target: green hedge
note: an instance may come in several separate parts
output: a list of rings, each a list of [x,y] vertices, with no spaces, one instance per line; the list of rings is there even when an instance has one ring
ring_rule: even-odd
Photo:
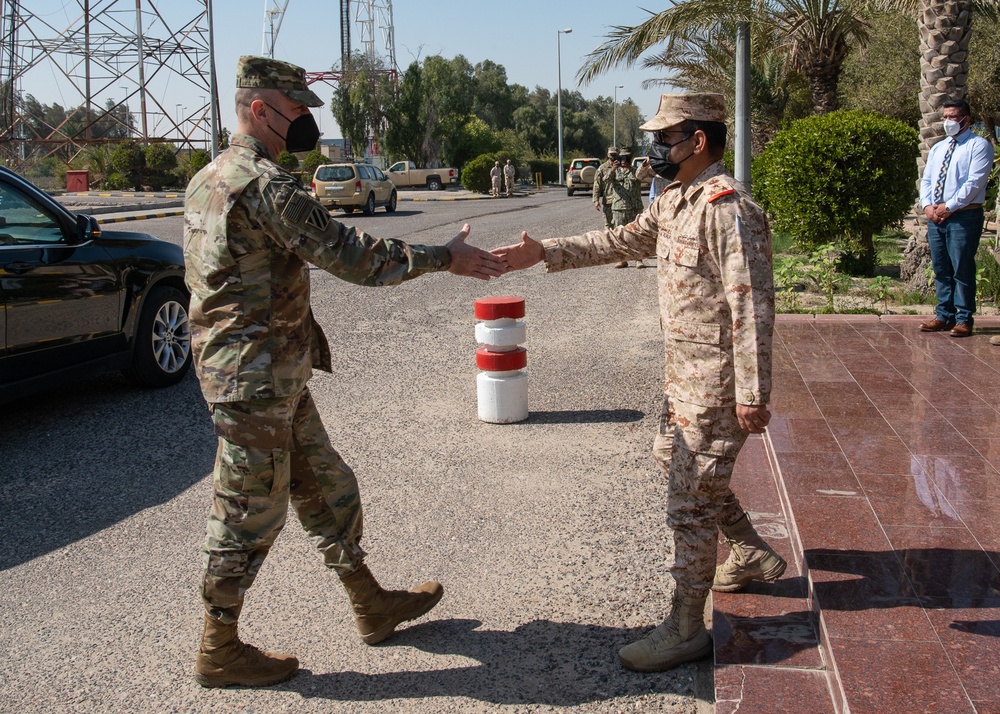
[[[856,111],[838,111],[797,121],[777,134],[752,168],[753,191],[772,217],[774,230],[790,234],[799,246],[807,250],[832,241],[845,251],[844,264],[854,272],[870,274],[875,266],[873,234],[902,219],[913,205],[917,175],[918,133],[902,122],[872,112]]]
[[[464,188],[470,191],[482,193],[490,193],[492,185],[490,173],[496,159],[493,154],[481,154],[465,164],[461,172],[461,181]]]

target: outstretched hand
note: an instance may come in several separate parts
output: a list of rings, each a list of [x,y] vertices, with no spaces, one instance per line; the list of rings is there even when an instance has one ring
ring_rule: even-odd
[[[465,242],[471,230],[471,226],[467,222],[461,230],[447,245],[452,258],[451,264],[448,270],[453,274],[485,280],[503,275],[506,271],[502,260],[491,253],[469,245]]]
[[[502,260],[505,270],[520,270],[533,266],[544,259],[544,249],[541,243],[532,239],[525,230],[521,235],[521,243],[492,249],[490,252]]]

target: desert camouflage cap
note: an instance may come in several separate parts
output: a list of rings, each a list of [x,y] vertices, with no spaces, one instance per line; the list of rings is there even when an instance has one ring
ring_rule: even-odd
[[[607,154],[609,156],[614,156],[619,154],[619,150],[618,147],[614,146],[610,146],[608,149]]]
[[[320,107],[325,103],[307,87],[304,69],[290,63],[266,57],[245,55],[238,59],[236,88],[255,88],[279,90],[295,102],[311,107]]]
[[[687,93],[683,94],[665,94],[661,95],[659,107],[655,116],[639,127],[645,131],[657,131],[674,126],[688,119],[700,121],[725,123],[726,119],[725,99],[722,94],[712,93]]]

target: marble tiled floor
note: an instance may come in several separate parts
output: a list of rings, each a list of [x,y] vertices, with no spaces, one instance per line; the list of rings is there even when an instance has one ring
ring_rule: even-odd
[[[772,419],[766,438],[752,437],[740,456],[732,485],[760,531],[790,563],[784,577],[773,584],[755,584],[742,593],[713,595],[717,713],[831,712],[859,714],[930,713],[939,714],[1000,713],[1000,398],[1000,348],[989,345],[989,336],[1000,333],[1000,318],[979,318],[974,336],[962,339],[918,331],[919,317],[829,316],[780,316],[776,330]]]

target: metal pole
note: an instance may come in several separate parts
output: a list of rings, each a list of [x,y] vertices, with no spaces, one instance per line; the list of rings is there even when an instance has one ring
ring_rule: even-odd
[[[144,74],[144,60],[143,33],[141,9],[141,0],[136,0],[136,35],[138,62],[140,100],[140,110],[142,129],[142,138],[144,146],[148,144],[148,125],[146,101],[146,90]]]
[[[616,85],[614,91],[613,120],[613,140],[612,145],[616,147],[618,146],[617,139],[617,89],[625,87],[623,85]]]
[[[741,182],[749,189],[751,176],[751,134],[750,111],[750,87],[749,74],[751,58],[750,53],[750,23],[742,22],[737,24],[736,53],[735,122],[735,178]]]
[[[219,128],[218,105],[218,92],[216,78],[216,68],[214,52],[214,29],[212,7],[212,0],[206,0],[209,41],[209,64],[211,103],[211,154],[213,159],[219,154]]]
[[[565,185],[565,179],[563,165],[563,139],[562,120],[561,97],[561,34],[567,34],[572,32],[572,28],[557,31],[557,113],[558,135],[558,159],[559,163],[558,174],[559,185]]]

